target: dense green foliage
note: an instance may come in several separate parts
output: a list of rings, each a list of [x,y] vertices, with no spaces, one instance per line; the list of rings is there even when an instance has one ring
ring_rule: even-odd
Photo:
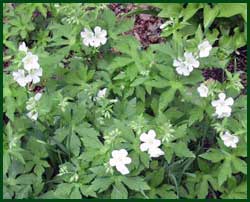
[[[161,35],[167,40],[163,43],[150,45],[146,50],[132,35],[124,34],[133,28],[135,15],[146,11],[140,8],[132,11],[126,15],[118,17],[104,4],[31,4],[4,4],[3,16],[4,24],[3,28],[4,62],[9,62],[9,66],[3,69],[3,110],[5,118],[3,133],[3,172],[4,198],[60,198],[67,199],[90,198],[214,198],[246,198],[247,147],[246,122],[246,96],[241,94],[242,87],[238,73],[233,74],[225,70],[231,58],[231,54],[237,49],[246,45],[246,4],[150,4],[149,11],[166,20],[171,20],[171,24],[163,29]],[[21,42],[25,42],[30,51],[38,56],[42,74],[40,82],[30,83],[25,87],[21,87],[13,78],[12,73],[22,68],[22,60],[26,55],[17,49]],[[189,76],[178,75],[172,62],[177,58],[182,57],[185,51],[193,52],[197,51],[197,46],[204,40],[208,40],[213,47],[208,57],[199,59],[199,68],[194,69]],[[154,129],[157,139],[161,140],[161,149],[165,153],[157,158],[151,158],[147,153],[140,150],[140,135]],[[80,33],[86,28],[93,29],[98,26],[107,31],[107,43],[97,48],[84,45]],[[234,100],[231,116],[219,119],[214,116],[215,110],[211,104],[222,91]],[[132,162],[127,165],[130,174],[124,175],[109,165],[112,150],[126,149]],[[203,81],[202,68],[215,67],[224,69],[228,78],[223,83],[213,80]],[[31,120],[27,115],[27,101],[36,94],[39,85],[43,97],[36,103],[37,120]],[[219,136],[227,130],[239,138],[236,148],[226,146]],[[197,90],[201,82],[209,86],[209,96],[201,98]],[[98,99],[98,91],[107,88],[105,95]]]

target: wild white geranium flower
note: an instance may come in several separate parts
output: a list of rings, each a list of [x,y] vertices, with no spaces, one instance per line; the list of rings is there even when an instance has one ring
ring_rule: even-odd
[[[25,43],[26,42],[22,42],[19,46],[19,49],[18,50],[22,52],[25,52],[27,54],[28,49]]]
[[[239,137],[231,134],[229,131],[224,132],[226,133],[220,135],[220,137],[223,141],[225,145],[225,146],[235,148],[237,147],[237,143],[239,142]]]
[[[184,59],[179,58],[174,60],[173,62],[173,66],[176,67],[176,70],[178,74],[186,76],[189,76],[191,72],[192,72],[194,68],[198,68],[200,64],[198,60],[195,58],[193,54],[189,52],[185,52],[184,55]]]
[[[94,38],[94,33],[90,30],[86,28],[83,29],[85,30],[81,32],[81,36],[83,40],[83,44],[87,46],[93,46]]]
[[[159,157],[159,156],[164,154],[164,152],[158,147],[161,145],[161,141],[155,138],[156,136],[156,134],[154,130],[149,130],[148,133],[142,133],[140,137],[140,139],[143,143],[140,146],[140,150],[143,151],[148,151],[150,157]]]
[[[210,41],[206,40],[204,41],[198,45],[199,53],[199,57],[208,57],[212,48],[212,47],[209,42]]]
[[[209,92],[209,90],[207,86],[203,83],[201,84],[200,85],[197,89],[198,93],[199,93],[200,97],[207,97]]]
[[[219,99],[217,100],[212,101],[212,103],[211,103],[214,108],[215,106],[216,111],[215,114],[216,114],[218,118],[230,117],[231,115],[231,110],[232,112],[231,106],[233,105],[234,101],[232,97],[230,97],[226,99],[226,97],[225,93],[221,93],[218,95]]]
[[[105,44],[107,40],[107,31],[98,26],[97,25],[94,29],[94,32],[92,32],[92,30],[85,28],[84,31],[81,32],[81,36],[83,39],[83,44],[87,46],[98,47]]]
[[[28,82],[31,82],[35,84],[40,82],[40,78],[42,75],[42,69],[40,68],[36,69],[31,69],[29,72],[29,73],[26,78]]]
[[[107,35],[107,31],[98,26],[97,25],[94,29],[94,41],[93,45],[94,47],[98,47],[105,44],[107,40],[106,35]]]
[[[114,167],[115,166],[117,170],[118,171],[123,175],[129,174],[129,171],[127,167],[126,168],[126,164],[130,164],[132,161],[130,157],[127,157],[128,153],[125,149],[120,149],[122,150],[113,150],[112,153],[112,157],[109,161],[110,166]]]
[[[32,69],[39,69],[40,67],[39,63],[38,62],[38,56],[36,55],[34,55],[30,52],[27,53],[27,54],[22,60],[24,67],[25,70],[30,71]]]
[[[184,55],[185,60],[185,64],[191,68],[191,67],[194,68],[198,68],[200,64],[198,60],[197,60],[193,54],[194,53],[189,52],[185,52]]]
[[[27,114],[28,117],[33,120],[36,121],[38,117],[38,113],[36,107],[37,107],[37,103],[41,98],[42,97],[42,93],[38,93],[33,97],[29,98],[29,99],[26,103],[26,109],[30,111]]]
[[[187,76],[191,75],[190,74],[193,70],[193,68],[186,65],[184,61],[183,60],[179,58],[180,59],[175,59],[173,63],[173,66],[176,67],[176,70],[179,75]]]
[[[22,69],[20,69],[12,73],[14,79],[20,86],[25,87],[28,82],[27,81],[26,74],[25,76],[25,71]]]

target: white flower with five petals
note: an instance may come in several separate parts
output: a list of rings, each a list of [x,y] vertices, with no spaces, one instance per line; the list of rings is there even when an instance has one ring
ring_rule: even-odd
[[[193,67],[191,67],[187,66],[183,60],[179,58],[180,59],[175,59],[173,63],[173,66],[176,67],[176,70],[179,75],[189,76],[192,71],[193,71]]]
[[[237,147],[237,143],[239,142],[239,137],[231,134],[230,132],[226,131],[225,133],[220,135],[220,137],[223,141],[225,145],[225,146],[235,148]]]
[[[28,82],[26,77],[25,72],[23,69],[20,69],[12,73],[14,79],[20,86],[25,87]]]
[[[93,46],[94,38],[94,33],[90,30],[86,28],[83,29],[85,30],[81,32],[81,36],[83,40],[83,44],[87,46]]]
[[[40,82],[40,78],[42,75],[42,69],[40,68],[36,69],[31,69],[29,72],[29,73],[26,78],[28,82],[33,82],[31,83],[35,84]]]
[[[123,175],[129,174],[129,171],[127,167],[126,168],[126,164],[130,164],[132,161],[130,157],[127,157],[128,153],[125,149],[120,149],[122,150],[113,150],[112,153],[112,157],[109,161],[110,166],[115,167],[116,167],[117,171],[118,171]]]
[[[27,53],[27,54],[22,60],[24,67],[25,70],[30,71],[32,69],[39,69],[40,67],[39,63],[38,62],[38,56],[36,55],[34,55],[30,52]]]
[[[94,29],[94,40],[93,45],[94,47],[98,47],[105,44],[107,40],[106,35],[107,35],[107,31],[103,29],[103,30],[98,26],[97,25]]]
[[[208,87],[204,84],[203,83],[201,84],[200,85],[197,89],[198,93],[199,93],[200,97],[207,97],[209,92],[209,91]]]
[[[184,61],[187,66],[191,68],[198,68],[200,64],[199,62],[194,56],[191,52],[185,52],[184,55],[185,60]]]
[[[164,152],[158,147],[161,145],[161,141],[155,138],[156,136],[156,134],[154,130],[149,130],[148,133],[142,133],[140,137],[140,139],[143,143],[140,146],[140,150],[143,151],[148,151],[150,157],[159,157],[159,156],[164,154]]]
[[[198,45],[199,53],[199,57],[208,57],[212,48],[212,47],[209,42],[210,41],[206,40],[204,41]]]
[[[231,106],[233,105],[234,101],[232,97],[230,97],[226,99],[226,97],[225,93],[221,93],[218,95],[219,99],[217,100],[212,101],[212,103],[211,103],[214,108],[215,106],[216,111],[215,114],[216,114],[218,118],[230,117],[231,115],[231,110],[232,112]]]

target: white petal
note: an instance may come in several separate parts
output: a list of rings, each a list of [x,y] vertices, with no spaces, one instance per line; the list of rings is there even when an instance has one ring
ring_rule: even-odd
[[[140,136],[140,140],[143,142],[147,142],[148,140],[148,134],[146,133],[142,133]]]
[[[123,163],[126,164],[130,164],[132,161],[130,157],[126,157],[123,159]]]
[[[225,100],[226,96],[225,93],[219,93],[219,94],[218,96],[220,100]]]
[[[151,129],[151,130],[148,131],[148,135],[150,138],[151,139],[152,139],[156,137],[156,135],[155,131]]]
[[[211,102],[212,106],[215,107],[218,105],[218,100],[215,100]]]
[[[99,34],[101,32],[101,28],[98,26],[97,25],[94,29],[95,34]]]
[[[128,169],[124,164],[119,163],[117,164],[116,165],[116,169],[123,175],[129,174],[129,170]]]
[[[34,97],[35,100],[38,101],[41,99],[42,93],[37,93]]]
[[[124,149],[122,149],[117,152],[119,152],[119,156],[124,156],[124,157],[128,155],[128,152]]]
[[[231,105],[229,106],[233,105],[234,101],[232,97],[230,97],[225,100],[226,105]]]
[[[113,166],[111,167],[116,166],[116,162],[114,158],[111,158],[109,161],[110,166]]]
[[[113,150],[112,153],[112,157],[115,158],[119,157],[119,150]]]
[[[148,150],[149,148],[149,147],[148,143],[142,143],[140,146],[140,150],[143,152]]]

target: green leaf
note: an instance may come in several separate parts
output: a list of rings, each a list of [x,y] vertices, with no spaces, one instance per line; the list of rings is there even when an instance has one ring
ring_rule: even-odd
[[[113,180],[107,177],[105,178],[97,178],[93,181],[89,187],[90,191],[94,191],[99,193],[104,191],[108,189],[113,182]]]
[[[159,186],[163,181],[164,180],[164,176],[165,172],[164,168],[159,168],[159,169],[153,172],[151,176],[151,179],[149,183],[150,183],[150,186],[155,187]]]
[[[180,142],[176,143],[172,143],[171,146],[173,149],[173,150],[178,157],[190,157],[195,158],[195,156],[193,152],[189,150],[189,149],[185,143],[183,142]]]
[[[232,164],[235,170],[239,172],[242,172],[243,174],[247,174],[247,163],[243,160],[239,159],[241,158],[234,157],[233,159],[232,157]]]
[[[231,165],[231,161],[227,159],[225,160],[224,160],[223,164],[219,167],[218,176],[218,183],[220,187],[230,176],[231,178],[232,172]]]
[[[182,4],[178,3],[174,3],[168,4],[160,3],[162,4],[154,4],[158,7],[162,9],[160,13],[157,15],[160,17],[166,18],[175,17],[180,17],[181,12],[182,8]]]
[[[70,151],[75,155],[73,156],[78,156],[80,152],[81,143],[79,138],[74,132],[71,136],[70,141]]]
[[[212,9],[210,6],[211,5],[206,4],[204,7],[204,22],[203,22],[205,30],[210,27],[210,26],[213,22],[214,20],[217,16],[219,12],[219,7],[215,5],[215,7],[214,5]]]
[[[215,163],[219,162],[225,158],[225,156],[222,152],[217,149],[210,149],[210,151],[200,155],[198,156],[200,157],[207,160],[212,161],[214,163]]]
[[[78,126],[74,129],[79,135],[81,140],[86,148],[95,149],[99,149],[103,146],[99,139],[98,138],[99,134],[95,129],[87,127],[83,124]]]
[[[217,5],[220,6],[220,11],[218,17],[229,17],[239,14],[241,14],[245,21],[247,20],[247,4],[245,3],[221,3]]]
[[[111,193],[111,199],[126,199],[128,198],[128,194],[127,190],[121,182],[116,182],[114,186],[113,184],[113,189]]]
[[[164,92],[160,95],[159,102],[159,110],[164,110],[174,98],[175,96],[176,89],[172,88],[170,88]]]
[[[195,14],[201,7],[199,3],[188,3],[187,7],[184,9],[182,9],[182,11],[183,21],[187,21],[188,20],[195,15]]]
[[[122,180],[126,186],[128,186],[129,189],[137,191],[149,190],[150,188],[147,183],[146,183],[142,177],[124,177]]]
[[[208,193],[209,185],[208,187],[208,182],[205,174],[202,178],[202,180],[199,184],[197,188],[198,188],[197,193],[199,194],[197,195],[199,199],[203,199],[206,198],[206,197]]]

